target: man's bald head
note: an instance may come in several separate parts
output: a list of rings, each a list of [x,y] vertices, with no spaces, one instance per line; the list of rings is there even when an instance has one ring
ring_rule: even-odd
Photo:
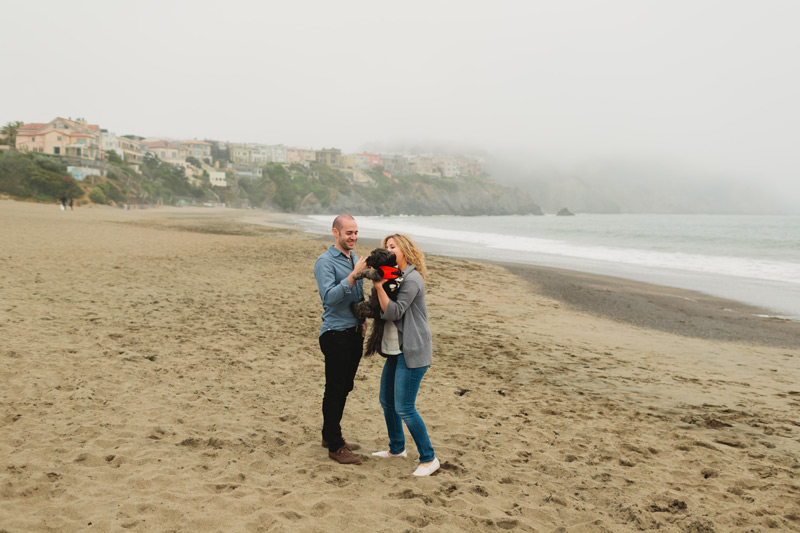
[[[335,218],[332,225],[332,229],[336,229],[340,232],[345,222],[354,221],[354,217],[348,214],[341,214]]]

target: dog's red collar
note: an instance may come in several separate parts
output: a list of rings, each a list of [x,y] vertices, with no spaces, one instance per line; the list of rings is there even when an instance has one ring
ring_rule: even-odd
[[[381,272],[383,279],[391,280],[399,277],[402,275],[402,271],[395,267],[385,266],[381,266],[377,268],[379,268]]]

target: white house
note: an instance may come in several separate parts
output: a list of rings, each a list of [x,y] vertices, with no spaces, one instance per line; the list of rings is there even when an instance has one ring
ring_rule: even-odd
[[[119,138],[114,133],[106,131],[101,131],[101,149],[106,152],[114,151],[120,158],[124,158],[125,154],[121,147]]]
[[[217,170],[207,170],[209,175],[210,184],[213,186],[223,187],[227,187],[228,185],[225,172]]]

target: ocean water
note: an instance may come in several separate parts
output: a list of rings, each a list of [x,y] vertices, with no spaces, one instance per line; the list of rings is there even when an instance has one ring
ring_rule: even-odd
[[[360,237],[379,238],[391,233],[403,233],[412,237],[426,253],[473,259],[486,259],[555,267],[612,276],[687,289],[763,307],[772,315],[800,320],[800,216],[678,215],[596,215],[581,214],[572,217],[534,216],[460,217],[454,216],[357,217]],[[329,234],[333,216],[298,217],[294,222],[312,233]]]

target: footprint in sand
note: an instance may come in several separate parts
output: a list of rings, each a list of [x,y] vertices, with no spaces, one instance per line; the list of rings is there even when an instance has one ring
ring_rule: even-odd
[[[350,484],[350,480],[336,476],[334,476],[326,480],[326,483],[339,487],[344,487]]]
[[[241,486],[237,484],[226,483],[217,484],[209,485],[206,487],[209,492],[213,492],[218,494],[222,493],[226,493],[233,492]]]

